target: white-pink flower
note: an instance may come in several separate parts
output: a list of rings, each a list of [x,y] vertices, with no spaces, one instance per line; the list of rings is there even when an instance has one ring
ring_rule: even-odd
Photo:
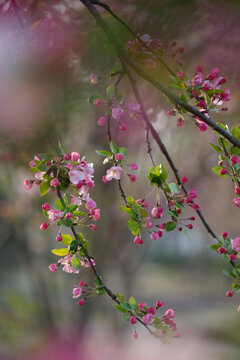
[[[120,180],[122,169],[120,166],[114,166],[107,170],[106,176],[105,176],[107,180],[107,181],[111,181],[113,179]]]
[[[63,267],[63,271],[69,273],[73,273],[78,274],[79,272],[78,270],[74,269],[71,265],[71,259],[72,259],[71,255],[68,255],[64,257],[59,260],[58,261],[59,264],[64,265]]]
[[[112,110],[112,117],[117,120],[120,120],[123,114],[124,114],[124,110],[120,107],[114,107]]]
[[[153,314],[149,313],[145,314],[142,318],[142,320],[143,320],[145,324],[150,325],[151,325],[154,319],[154,318]]]
[[[231,246],[234,251],[239,252],[240,252],[240,236],[236,237],[238,238],[232,239],[231,240]]]
[[[72,290],[73,298],[75,299],[81,296],[83,291],[81,286],[77,285],[74,285],[73,292]]]
[[[93,163],[86,163],[82,158],[82,160],[79,165],[75,166],[69,173],[70,178],[70,182],[75,185],[84,180],[89,181],[91,180],[91,177],[94,172]]]
[[[62,215],[62,212],[58,210],[52,209],[47,212],[47,213],[49,217],[49,219],[52,223],[53,222],[60,219]]]

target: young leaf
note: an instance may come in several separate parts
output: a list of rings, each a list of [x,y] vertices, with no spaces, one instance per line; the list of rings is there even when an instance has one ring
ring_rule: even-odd
[[[62,235],[62,243],[67,246],[69,246],[71,244],[72,240],[72,239],[71,235],[64,234],[60,234]]]
[[[41,196],[44,196],[48,191],[50,187],[50,182],[48,181],[43,181],[42,183],[41,181],[40,188],[40,192]]]
[[[52,252],[54,255],[61,256],[65,256],[69,254],[69,250],[66,248],[61,248],[59,249],[53,249]]]
[[[174,222],[167,222],[165,226],[167,232],[173,231],[176,227],[176,223]]]

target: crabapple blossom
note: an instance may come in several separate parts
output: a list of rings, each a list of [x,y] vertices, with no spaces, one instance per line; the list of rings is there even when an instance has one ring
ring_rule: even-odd
[[[49,266],[49,270],[52,272],[56,272],[58,270],[58,266],[55,264],[50,264]]]
[[[48,203],[44,203],[42,206],[42,208],[45,212],[46,211],[50,210],[50,207]]]
[[[223,239],[226,239],[228,235],[228,233],[226,232],[222,232],[222,235]]]
[[[133,170],[137,170],[138,169],[138,165],[135,161],[135,163],[130,164],[130,168]]]
[[[60,219],[62,215],[62,212],[58,210],[52,209],[47,212],[47,213],[50,221],[53,222]]]
[[[74,162],[78,162],[80,158],[80,154],[77,152],[72,152],[71,155],[71,160]]]
[[[226,294],[228,297],[232,297],[234,294],[232,290],[228,291],[227,290]]]
[[[62,240],[62,235],[60,234],[58,234],[56,238],[57,243],[58,242],[61,242]]]
[[[26,180],[24,181],[25,189],[29,190],[32,189],[33,183],[34,182],[30,180]]]
[[[143,244],[143,240],[138,236],[137,235],[134,239],[134,243],[137,244]]]
[[[197,120],[197,124],[199,131],[204,132],[208,129],[208,127],[206,123],[200,120]]]
[[[184,125],[184,119],[182,118],[178,118],[177,121],[177,127],[180,127]]]
[[[120,120],[124,113],[124,110],[120,107],[114,107],[112,110],[112,117],[116,120]]]
[[[143,320],[145,324],[150,325],[151,325],[154,319],[154,318],[153,314],[149,313],[148,313],[144,315],[143,314],[142,320]]]
[[[130,181],[132,182],[136,182],[137,178],[138,177],[134,174],[133,173],[130,177]]]
[[[183,176],[181,180],[181,181],[183,184],[187,182],[188,180],[189,179],[185,176]]]
[[[57,178],[55,178],[51,180],[50,185],[54,187],[58,187],[59,186],[59,182]]]
[[[70,212],[69,212],[65,214],[65,218],[68,219],[72,219],[74,217],[72,213]]]
[[[175,313],[172,309],[168,309],[165,313],[164,316],[169,319],[171,319],[175,317]]]
[[[103,104],[103,100],[99,98],[95,99],[94,99],[93,103],[95,107],[101,107]]]
[[[164,213],[164,211],[162,207],[154,207],[151,211],[151,213],[152,217],[156,218],[160,218],[158,219],[162,218],[162,217]]]
[[[240,236],[236,237],[238,238],[232,239],[231,240],[231,246],[234,251],[239,252],[240,252]]]
[[[77,298],[81,296],[83,291],[81,287],[82,286],[76,285],[75,284],[72,292],[73,296],[73,298]]]
[[[118,162],[119,161],[123,159],[123,155],[121,153],[117,153],[115,156],[115,158]]]
[[[79,307],[80,306],[84,305],[85,301],[85,299],[80,299],[78,302]]]
[[[156,308],[157,309],[164,306],[164,303],[162,301],[158,300],[157,301],[155,306]]]
[[[135,341],[136,340],[138,339],[138,335],[135,329],[132,333],[132,337]]]
[[[48,227],[50,225],[45,222],[43,222],[40,226],[40,230],[45,231]]]
[[[111,181],[113,179],[120,180],[121,175],[122,171],[122,168],[119,166],[114,166],[109,169],[108,169],[106,174],[105,177],[107,181]]]
[[[240,207],[240,197],[236,198],[233,199],[235,205],[238,207]]]
[[[104,126],[106,122],[106,118],[103,116],[101,117],[99,117],[98,122],[99,127],[100,126]]]
[[[137,321],[135,317],[133,316],[131,316],[129,320],[130,324],[134,325],[134,323],[135,325]]]

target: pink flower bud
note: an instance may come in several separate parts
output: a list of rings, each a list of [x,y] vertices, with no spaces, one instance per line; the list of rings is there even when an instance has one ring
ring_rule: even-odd
[[[197,86],[202,85],[203,81],[203,77],[201,73],[198,73],[192,80],[192,82],[193,86]]]
[[[52,272],[56,272],[58,270],[58,266],[55,264],[50,264],[49,266],[49,270]]]
[[[123,155],[121,153],[117,153],[115,156],[115,158],[118,162],[119,161],[123,159]]]
[[[69,213],[65,213],[67,214],[65,215],[66,219],[72,219],[74,217],[72,213],[71,212],[67,212]]]
[[[193,225],[191,224],[189,224],[188,227],[190,230],[193,229]]]
[[[177,120],[177,127],[180,127],[184,125],[184,120],[185,119],[179,118]]]
[[[106,118],[103,116],[104,117],[99,117],[98,121],[98,125],[100,126],[104,126],[106,122]]]
[[[136,163],[132,163],[131,165],[130,163],[130,168],[133,170],[137,170],[138,168],[138,164]]]
[[[147,221],[149,222],[146,222],[145,227],[149,229],[153,226],[153,225],[151,221]]]
[[[181,213],[181,209],[177,208],[176,212],[178,213],[176,214],[180,214]]]
[[[25,180],[24,183],[25,189],[30,190],[31,189],[33,185],[33,181],[31,180]]]
[[[223,239],[226,239],[228,235],[228,233],[226,232],[222,232],[222,235]]]
[[[120,131],[126,131],[127,127],[125,124],[121,124],[119,127]]]
[[[204,91],[206,91],[210,90],[210,87],[208,83],[204,83],[202,87],[203,92]]]
[[[132,339],[137,340],[138,339],[138,335],[135,329],[132,334]]]
[[[226,294],[228,297],[232,297],[234,294],[232,290],[228,291],[227,290]]]
[[[143,244],[143,240],[138,236],[137,235],[134,239],[134,243],[137,244]]]
[[[193,217],[192,215],[190,218],[191,221],[194,221],[195,219],[194,215]]]
[[[198,96],[198,92],[195,90],[193,90],[191,94],[191,95],[193,98],[197,98]]]
[[[185,176],[183,176],[181,180],[181,181],[183,184],[187,182],[188,180],[189,179]]]
[[[42,209],[46,211],[50,210],[50,207],[48,203],[45,203],[42,205]]]
[[[93,73],[93,74],[90,75],[90,81],[92,85],[96,85],[98,82],[98,76],[97,75]]]
[[[157,232],[152,232],[150,236],[151,239],[153,240],[157,240],[159,237]]]
[[[237,257],[235,254],[230,254],[229,256],[229,260],[232,261],[236,261]]]
[[[222,175],[225,175],[228,171],[224,168],[223,167],[220,171],[221,176]]]
[[[171,117],[175,115],[175,111],[171,110],[168,110],[167,112],[168,116],[172,116]]]
[[[238,207],[240,207],[240,198],[238,197],[239,198],[234,198],[233,200],[235,205]]]
[[[43,222],[40,226],[40,230],[44,231],[44,229],[45,231],[48,227],[50,225],[45,222]]]
[[[78,162],[80,158],[80,154],[77,152],[72,152],[71,155],[71,160],[74,162]]]
[[[182,227],[178,227],[178,230],[181,232],[182,231]]]
[[[159,228],[162,230],[165,230],[166,226],[166,225],[167,224],[164,223],[160,224]]]
[[[155,304],[156,309],[157,309],[164,306],[164,303],[161,301],[157,300],[156,305]]]
[[[59,186],[59,182],[57,178],[55,178],[51,180],[50,185],[50,186],[57,187]]]
[[[79,306],[80,306],[84,305],[85,301],[84,299],[81,299],[77,302]]]
[[[130,177],[130,181],[132,182],[136,182],[137,178],[138,177],[134,174],[133,173]]]
[[[148,308],[148,313],[155,314],[155,308],[151,307]]]
[[[206,104],[204,100],[200,100],[197,105],[200,107],[205,107],[206,105]]]
[[[93,103],[95,107],[101,107],[103,104],[103,100],[99,98],[98,98],[94,100]]]
[[[151,325],[154,319],[154,316],[150,313],[146,313],[148,314],[143,315],[142,320],[143,320],[145,324],[150,325]]]
[[[224,254],[226,251],[224,247],[219,247],[218,250],[219,254]]]
[[[165,313],[164,316],[165,318],[170,319],[174,318],[175,317],[175,313],[172,309],[168,309]]]
[[[105,175],[104,177],[103,175],[102,180],[104,183],[108,183],[109,182],[106,177]]]
[[[206,123],[200,120],[197,120],[197,123],[199,124],[197,124],[199,131],[204,132],[208,129],[208,127]]]
[[[240,163],[240,159],[239,161],[238,157],[235,156],[231,156],[231,164],[234,165],[237,163]]]
[[[185,76],[184,72],[177,72],[177,77],[181,80],[183,80]]]
[[[58,242],[61,242],[62,240],[62,235],[60,234],[58,234],[56,238],[57,243]]]
[[[64,160],[68,161],[71,160],[71,153],[68,153],[64,155]]]
[[[87,286],[87,285],[86,281],[83,280],[79,282],[79,286],[81,287],[82,286]]]
[[[195,203],[191,206],[196,210],[199,210],[200,207],[199,206],[197,203]]]
[[[132,325],[136,324],[137,321],[135,317],[133,316],[131,316],[129,321],[131,325],[132,323]]]
[[[29,167],[31,168],[36,166],[36,164],[34,160],[33,160],[29,162]]]
[[[160,231],[157,231],[158,236],[161,237],[162,237],[163,233],[162,235],[162,231],[158,230]]]
[[[151,212],[152,217],[157,218],[162,218],[162,217],[164,213],[164,212],[163,208],[159,207],[154,207]]]
[[[92,230],[96,230],[97,229],[97,225],[93,224],[90,224],[89,226]]]

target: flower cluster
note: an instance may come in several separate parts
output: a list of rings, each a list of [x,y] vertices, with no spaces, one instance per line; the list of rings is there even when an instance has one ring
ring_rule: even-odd
[[[171,76],[172,81],[170,84],[171,87],[182,91],[180,98],[187,103],[192,101],[194,106],[203,114],[208,117],[210,112],[215,111],[227,111],[228,107],[217,108],[225,102],[230,101],[230,89],[221,90],[221,86],[226,83],[226,78],[219,75],[219,70],[216,68],[212,69],[209,74],[204,77],[202,68],[200,65],[196,67],[195,75],[190,80],[183,71],[179,71],[176,76]],[[168,116],[177,116],[177,126],[180,127],[184,124],[184,120],[187,111],[184,110],[180,107],[176,106],[173,110],[168,110]],[[198,129],[202,132],[206,131],[208,127],[202,120],[193,115],[192,116]]]
[[[142,322],[153,331],[155,337],[158,337],[163,343],[167,342],[170,337],[177,337],[181,336],[176,332],[177,328],[176,324],[173,319],[175,318],[175,312],[171,309],[166,310],[165,313],[159,316],[156,315],[157,311],[163,307],[164,307],[164,303],[160,300],[156,301],[155,307],[149,307],[145,302],[137,303],[135,299],[131,296],[128,302],[125,301],[123,296],[118,294],[118,298],[121,304],[113,305],[116,309],[124,314],[123,319],[133,325],[132,339],[137,339],[138,335],[135,327],[138,321]]]

